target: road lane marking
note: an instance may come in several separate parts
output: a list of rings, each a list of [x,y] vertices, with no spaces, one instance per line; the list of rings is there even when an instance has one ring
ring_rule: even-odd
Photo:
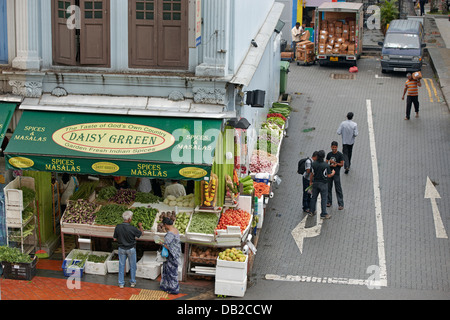
[[[323,219],[320,218],[321,210],[321,196],[320,193],[317,199],[316,221],[316,225],[312,227],[307,228],[305,227],[308,216],[307,214],[298,225],[293,229],[291,233],[299,249],[301,254],[302,254],[304,239],[314,237],[320,235],[322,224]]]
[[[440,102],[440,99],[437,93],[436,87],[435,87],[433,79],[429,78],[431,79],[427,79],[429,80],[435,96],[437,100],[437,102]]]
[[[434,102],[433,99],[430,88],[429,86],[426,78],[423,78],[424,82],[426,86],[427,92],[428,90],[428,94],[430,101],[430,102]]]
[[[371,156],[373,179],[374,198],[376,219],[377,241],[378,254],[380,271],[380,285],[385,286],[387,285],[387,273],[385,253],[383,224],[382,215],[381,201],[380,186],[378,168],[378,163],[376,149],[374,129],[373,123],[372,112],[371,100],[367,98],[366,102],[367,112],[367,118],[369,134],[369,140]]]
[[[435,227],[436,237],[438,238],[442,238],[447,239],[448,237],[444,226],[441,217],[437,204],[436,200],[437,198],[441,198],[437,190],[431,181],[429,177],[427,177],[427,179],[425,191],[425,196],[423,197],[430,199],[432,208],[433,216]]]

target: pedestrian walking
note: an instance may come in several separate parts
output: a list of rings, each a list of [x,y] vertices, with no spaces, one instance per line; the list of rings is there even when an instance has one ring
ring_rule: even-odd
[[[342,135],[342,143],[343,145],[342,152],[344,155],[344,162],[345,174],[348,174],[349,170],[350,170],[353,146],[358,133],[357,123],[353,121],[354,113],[349,111],[347,114],[347,120],[343,121],[340,125],[337,131],[337,135]]]
[[[328,179],[334,176],[335,171],[330,168],[329,164],[324,161],[325,155],[325,151],[321,150],[317,152],[317,160],[312,163],[312,171],[310,175],[310,185],[312,185],[312,195],[311,202],[310,211],[309,215],[312,216],[316,214],[317,199],[320,192],[321,198],[321,219],[328,219],[332,217],[327,213],[328,184]]]
[[[142,223],[138,223],[139,229],[135,227],[130,224],[132,220],[133,215],[132,211],[127,210],[123,213],[122,217],[124,222],[116,226],[114,232],[113,237],[114,241],[118,242],[119,269],[118,278],[119,287],[123,288],[125,284],[124,277],[126,260],[128,259],[130,266],[130,283],[131,287],[135,287],[136,283],[136,272],[137,268],[136,261],[137,260],[136,253],[136,238],[138,238],[143,234],[143,230]]]
[[[406,93],[407,95],[406,110],[406,116],[404,120],[410,120],[410,119],[411,108],[413,104],[416,114],[416,118],[420,117],[419,116],[419,108],[418,91],[418,87],[421,87],[421,84],[420,79],[415,79],[413,78],[411,73],[407,73],[407,79],[408,79],[405,84],[404,92],[403,93],[402,100],[404,100],[405,96]]]
[[[429,1],[425,0],[419,0],[420,10],[420,16],[422,16],[426,13],[424,11],[425,9],[425,4]]]
[[[317,160],[317,151],[314,151],[311,158],[307,158],[305,162],[305,171],[302,176],[303,188],[303,195],[302,208],[304,213],[310,213],[310,209],[311,195],[312,193],[309,187],[310,187],[310,176],[312,168],[312,163]]]
[[[343,193],[341,184],[340,179],[340,170],[344,165],[344,157],[342,153],[338,151],[338,142],[334,141],[331,144],[331,149],[332,151],[327,154],[326,161],[335,172],[334,176],[328,179],[328,188],[327,207],[332,207],[332,189],[334,183],[336,195],[338,203],[338,209],[343,211],[344,206]]]
[[[168,256],[164,262],[163,265],[161,280],[160,285],[160,289],[171,294],[179,294],[178,270],[179,260],[181,256],[181,249],[179,231],[173,226],[173,222],[170,218],[165,217],[162,222],[167,231],[166,236],[165,234],[163,245],[169,252]]]

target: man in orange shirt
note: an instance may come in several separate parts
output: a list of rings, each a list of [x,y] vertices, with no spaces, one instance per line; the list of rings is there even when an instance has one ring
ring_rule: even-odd
[[[402,98],[403,101],[405,97],[405,94],[407,94],[406,112],[406,116],[404,120],[409,120],[410,118],[411,107],[413,103],[416,114],[416,118],[420,117],[419,116],[419,108],[418,93],[418,89],[421,85],[420,79],[415,80],[412,76],[410,72],[407,75],[408,80],[406,81],[404,90]]]

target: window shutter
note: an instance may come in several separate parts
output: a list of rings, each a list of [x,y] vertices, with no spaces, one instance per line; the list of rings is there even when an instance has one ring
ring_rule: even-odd
[[[160,14],[158,24],[158,65],[166,67],[187,67],[188,49],[188,42],[187,9],[187,1],[177,0],[159,0],[159,6]]]
[[[81,16],[80,45],[80,63],[83,65],[90,65],[109,66],[110,62],[110,0],[80,0]]]
[[[157,17],[157,7],[156,0],[129,0],[129,66],[137,68],[153,67],[156,66],[157,48],[156,25]]]
[[[53,62],[59,64],[72,65],[76,65],[76,54],[77,50],[76,45],[76,31],[74,17],[75,19],[75,10],[71,13],[67,13],[67,8],[72,5],[75,5],[75,0],[67,0],[63,1],[59,0],[52,0],[52,17],[53,21],[52,26],[52,43]],[[74,26],[72,29],[68,27],[67,21]]]

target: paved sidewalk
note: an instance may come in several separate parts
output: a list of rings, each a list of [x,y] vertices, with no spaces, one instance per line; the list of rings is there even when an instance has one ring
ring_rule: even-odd
[[[433,69],[434,69],[437,75],[440,86],[448,106],[450,103],[450,22],[447,16],[441,16],[425,15],[424,22],[426,40],[427,44],[427,50],[429,54]]]

